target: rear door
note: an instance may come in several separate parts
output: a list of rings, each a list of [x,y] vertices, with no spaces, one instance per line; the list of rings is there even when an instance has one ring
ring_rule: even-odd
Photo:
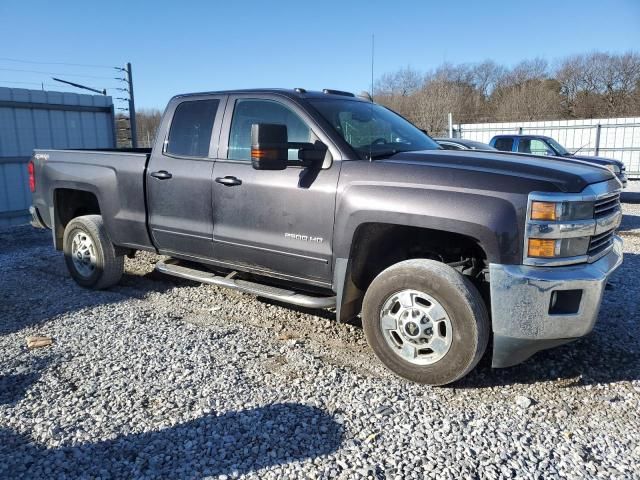
[[[168,108],[165,117],[171,119],[169,123],[164,123],[159,131],[163,138],[157,142],[149,162],[146,179],[150,230],[156,247],[162,252],[170,255],[175,253],[200,258],[211,258],[213,254],[212,170],[218,146],[219,132],[225,104],[226,96],[179,97]]]
[[[292,166],[280,171],[254,170],[250,159],[251,125],[255,123],[286,124],[290,142],[312,142],[319,139],[337,152],[306,112],[284,97],[252,95],[239,95],[229,98],[222,133],[220,153],[214,167],[214,245],[217,260],[293,280],[305,280],[309,283],[328,286],[331,282],[332,243],[336,192],[341,161],[335,160],[325,169]],[[289,150],[289,160],[297,161],[297,150]]]

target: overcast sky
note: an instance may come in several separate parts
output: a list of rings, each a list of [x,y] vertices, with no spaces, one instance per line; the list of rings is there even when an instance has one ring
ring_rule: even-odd
[[[453,63],[478,62],[489,58],[509,66],[525,58],[542,57],[551,61],[566,55],[597,50],[619,52],[640,48],[640,0],[582,1],[410,1],[232,1],[110,1],[96,2],[4,0],[0,1],[0,86],[32,88],[63,89],[54,85],[51,74],[99,88],[119,86],[110,65],[133,64],[137,106],[162,108],[172,95],[185,92],[254,87],[304,87],[308,89],[334,88],[359,92],[369,88],[371,72],[371,34],[375,34],[375,76],[409,65],[420,70],[430,70],[445,61]],[[41,64],[26,61],[100,65],[105,67]],[[108,90],[115,97],[120,93]]]

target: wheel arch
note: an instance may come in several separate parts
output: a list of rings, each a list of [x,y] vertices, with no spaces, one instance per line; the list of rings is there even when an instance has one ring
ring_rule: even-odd
[[[63,250],[63,238],[66,225],[73,219],[80,216],[94,214],[101,215],[102,212],[98,196],[94,191],[77,188],[59,187],[52,190],[53,226],[53,231],[54,247],[58,250]]]
[[[392,223],[366,222],[361,224],[355,229],[348,253],[344,257],[340,256],[336,257],[334,268],[334,290],[336,294],[336,313],[338,320],[345,321],[357,315],[360,311],[365,292],[375,277],[386,268],[401,261],[416,258],[430,258],[446,263],[464,258],[475,258],[487,266],[492,257],[488,250],[479,239],[473,236],[455,231],[418,226],[410,226]]]

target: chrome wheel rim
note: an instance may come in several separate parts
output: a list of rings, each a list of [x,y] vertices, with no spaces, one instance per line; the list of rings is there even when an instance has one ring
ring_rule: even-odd
[[[408,289],[393,293],[384,303],[380,313],[380,327],[384,338],[394,353],[407,362],[418,365],[428,365],[436,363],[444,357],[450,349],[452,341],[452,329],[450,317],[440,302],[428,294],[415,290]]]
[[[89,277],[94,273],[96,266],[96,257],[95,246],[90,236],[83,232],[77,232],[72,239],[71,252],[71,259],[78,274],[85,278]]]

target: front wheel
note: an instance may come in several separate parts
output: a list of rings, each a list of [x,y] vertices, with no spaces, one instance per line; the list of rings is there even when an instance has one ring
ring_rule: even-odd
[[[63,240],[63,248],[67,267],[72,278],[81,286],[93,289],[102,289],[107,288],[118,283],[124,271],[124,255],[116,255],[116,250],[107,233],[100,215],[87,215],[73,218],[65,228]]]
[[[490,324],[487,310],[480,294],[473,284],[453,268],[439,262],[423,259],[415,259],[401,262],[386,269],[375,278],[367,290],[363,304],[363,328],[368,341],[377,356],[387,367],[400,376],[415,382],[434,385],[444,385],[455,381],[472,370],[484,354],[490,334]]]

